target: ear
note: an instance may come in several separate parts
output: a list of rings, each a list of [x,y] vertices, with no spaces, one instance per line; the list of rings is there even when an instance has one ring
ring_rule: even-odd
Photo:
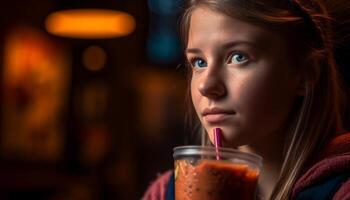
[[[298,81],[297,87],[296,90],[296,95],[301,96],[305,96],[306,92],[306,89],[307,85],[305,77],[303,77],[299,76]]]
[[[298,83],[296,90],[296,95],[301,96],[305,96],[308,89],[309,90],[313,90],[315,86],[316,81],[315,80],[311,78],[307,78],[306,76],[301,76],[303,77],[299,78]]]
[[[304,70],[301,71],[298,77],[298,83],[296,91],[296,94],[299,96],[305,96],[306,94],[306,89],[313,90],[318,81],[320,73],[318,69],[319,63],[318,65],[318,61],[321,59],[317,59],[317,56],[310,56],[309,59],[307,59],[304,66],[303,65]]]

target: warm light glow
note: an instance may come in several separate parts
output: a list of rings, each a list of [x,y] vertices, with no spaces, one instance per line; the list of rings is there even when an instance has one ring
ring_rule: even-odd
[[[125,36],[131,33],[135,28],[135,22],[134,18],[130,15],[126,13],[118,11],[98,9],[77,9],[73,10],[60,11],[50,14],[47,18],[45,23],[47,31],[55,35],[66,37],[89,39],[97,39],[118,37]]]
[[[96,46],[91,46],[84,50],[82,58],[83,63],[86,68],[92,71],[98,71],[102,69],[105,65],[106,61],[106,54],[104,50],[100,47]]]

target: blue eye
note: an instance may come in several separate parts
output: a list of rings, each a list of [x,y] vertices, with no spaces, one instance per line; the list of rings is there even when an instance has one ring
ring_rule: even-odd
[[[248,56],[246,54],[240,53],[233,53],[231,58],[230,59],[230,63],[240,64],[244,63],[248,61]]]
[[[207,66],[207,64],[205,60],[197,58],[195,58],[191,63],[193,67],[195,67],[202,68]]]

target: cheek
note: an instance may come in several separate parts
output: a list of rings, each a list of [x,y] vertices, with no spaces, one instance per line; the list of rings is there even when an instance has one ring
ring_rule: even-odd
[[[197,88],[196,80],[192,79],[191,82],[191,86],[190,90],[191,90],[190,92],[192,101],[195,109],[198,114],[199,110],[198,111],[200,96],[201,96]]]
[[[249,129],[260,129],[253,131],[260,132],[264,130],[267,132],[271,132],[280,127],[284,122],[292,106],[294,100],[295,94],[292,84],[289,84],[287,80],[278,76],[265,75],[261,74],[258,75],[246,77],[240,81],[243,84],[237,85],[237,92],[233,95],[237,102],[237,108],[241,113],[244,121]]]

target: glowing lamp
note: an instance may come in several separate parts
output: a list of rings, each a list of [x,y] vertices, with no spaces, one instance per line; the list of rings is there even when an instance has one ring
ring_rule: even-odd
[[[50,33],[58,36],[74,38],[91,39],[98,39],[111,38],[125,36],[133,32],[135,28],[136,24],[134,18],[130,15],[124,12],[111,10],[99,9],[75,9],[71,10],[67,10],[55,12],[49,15],[46,20],[45,23],[46,30]]]

